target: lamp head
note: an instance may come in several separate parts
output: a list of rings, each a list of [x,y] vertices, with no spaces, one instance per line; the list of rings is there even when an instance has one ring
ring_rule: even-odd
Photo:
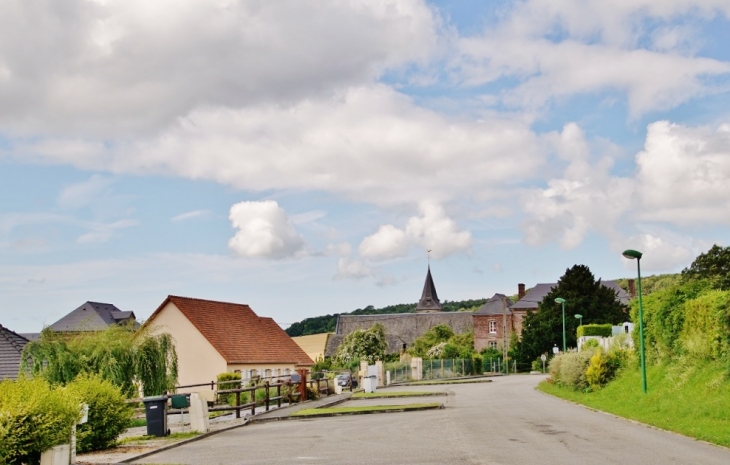
[[[640,252],[635,250],[629,249],[624,251],[622,255],[626,258],[629,259],[641,259],[643,254]]]
[[[581,314],[576,314],[573,316],[577,319],[579,319],[583,317]]]
[[[562,298],[559,297],[555,299],[555,302],[558,303],[562,304],[566,302],[566,300]]]

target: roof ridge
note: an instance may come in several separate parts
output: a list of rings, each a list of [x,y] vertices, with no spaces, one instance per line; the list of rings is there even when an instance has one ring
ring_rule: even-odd
[[[167,298],[177,298],[181,299],[198,301],[205,302],[217,303],[231,305],[250,307],[248,304],[239,303],[222,301],[217,300],[205,299],[200,298],[183,296],[169,294]]]
[[[26,341],[26,343],[30,342],[29,340],[15,332],[4,326],[0,323],[0,332],[6,340],[20,352],[22,352],[24,344],[19,346],[18,340],[7,336],[7,333],[11,333],[21,340]]]

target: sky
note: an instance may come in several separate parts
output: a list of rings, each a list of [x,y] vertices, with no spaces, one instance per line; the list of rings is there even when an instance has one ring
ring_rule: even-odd
[[[418,301],[429,262],[441,301],[516,294],[518,283],[556,282],[568,267],[582,263],[603,280],[636,276],[636,264],[620,256],[626,248],[641,250],[642,275],[678,272],[713,244],[730,245],[730,3],[726,0],[540,0],[473,2],[462,0],[278,0],[6,0],[0,3],[0,324],[18,332],[37,332],[87,301],[109,302],[145,320],[169,294],[243,303],[284,326],[308,317]]]

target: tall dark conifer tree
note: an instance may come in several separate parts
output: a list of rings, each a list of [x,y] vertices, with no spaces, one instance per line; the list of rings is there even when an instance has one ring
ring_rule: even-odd
[[[618,301],[614,290],[602,285],[585,265],[576,265],[566,271],[557,284],[541,301],[536,312],[528,312],[524,322],[521,341],[517,346],[514,354],[523,366],[538,358],[541,354],[549,351],[555,345],[562,349],[562,306],[554,301],[558,296],[566,300],[565,307],[566,337],[568,347],[576,347],[576,332],[579,322],[573,315],[581,313],[583,324],[603,324],[608,323],[616,325],[629,320],[628,309]]]

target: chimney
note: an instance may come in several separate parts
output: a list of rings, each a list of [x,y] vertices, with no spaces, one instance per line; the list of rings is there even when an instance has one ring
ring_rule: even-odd
[[[628,282],[628,293],[630,297],[631,298],[637,297],[636,296],[635,279],[629,279]]]
[[[523,298],[525,295],[525,284],[521,283],[519,283],[518,286],[518,300]]]

